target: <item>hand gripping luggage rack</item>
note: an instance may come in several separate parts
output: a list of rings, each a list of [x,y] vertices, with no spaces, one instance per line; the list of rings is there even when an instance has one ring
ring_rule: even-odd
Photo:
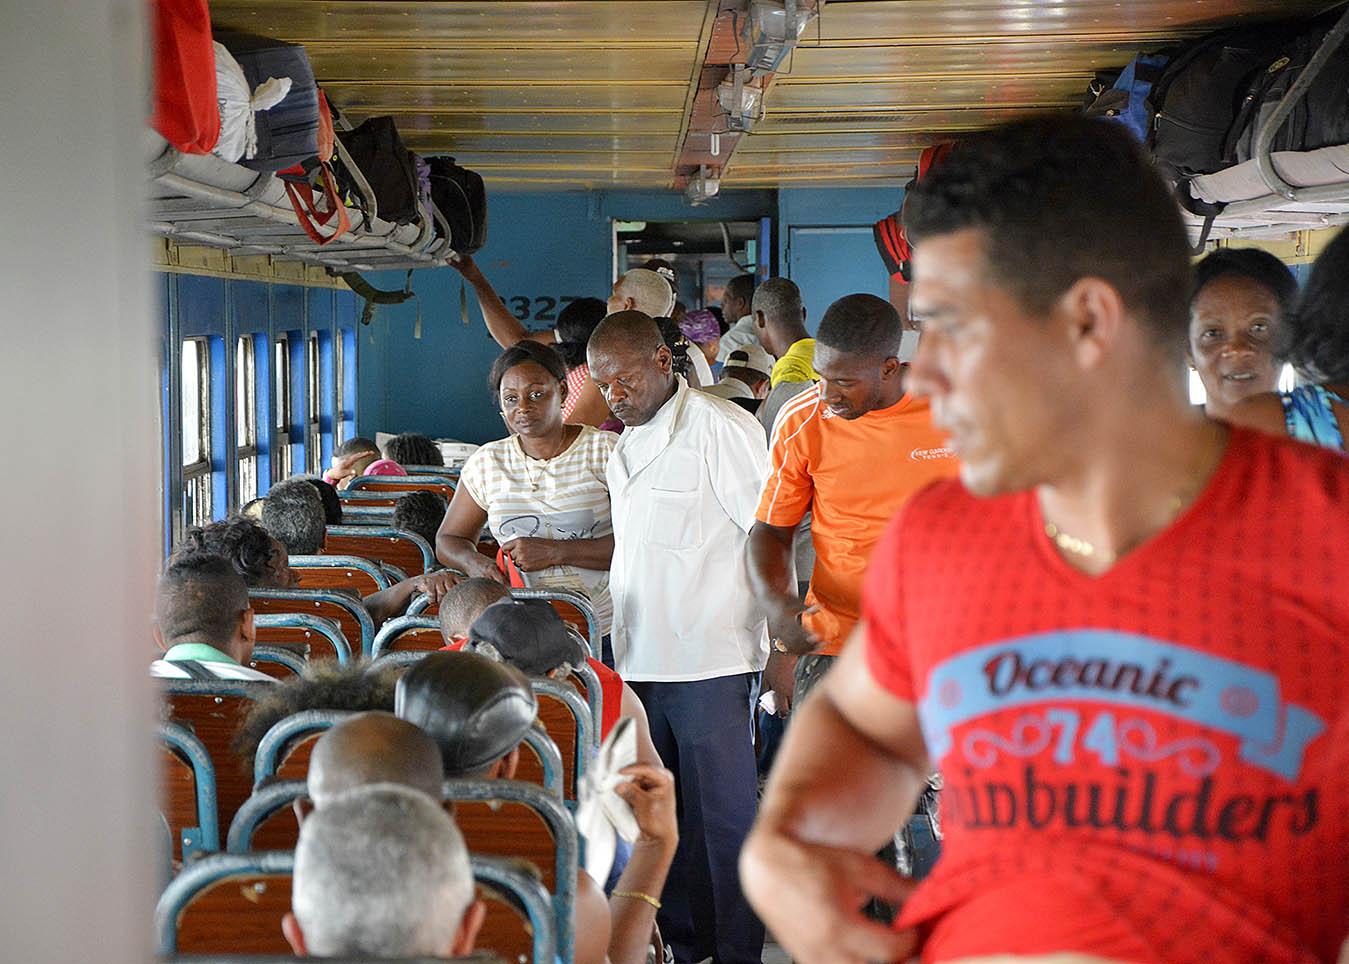
[[[345,271],[366,271],[436,267],[452,253],[448,236],[437,238],[433,228],[433,213],[423,208],[420,224],[395,225],[377,218],[367,223],[360,210],[348,208],[352,229],[341,238],[321,247],[305,234],[285,193],[284,182],[273,174],[256,172],[210,155],[187,155],[178,151],[149,129],[144,133],[150,143],[148,225],[150,232],[178,243],[223,248],[237,255],[269,255],[278,260],[298,261]],[[332,228],[319,229],[328,235]]]

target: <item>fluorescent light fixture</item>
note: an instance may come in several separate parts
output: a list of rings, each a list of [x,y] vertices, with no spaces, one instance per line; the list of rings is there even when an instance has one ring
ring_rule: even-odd
[[[751,0],[745,19],[741,39],[743,47],[749,50],[745,65],[756,76],[774,72],[795,45],[808,23],[818,15],[814,10],[799,9],[797,0]]]
[[[715,196],[719,190],[719,176],[713,175],[707,165],[700,165],[698,175],[690,178],[685,190],[686,197],[693,204],[700,204]]]
[[[750,131],[755,123],[764,116],[763,89],[746,82],[744,65],[734,65],[732,76],[718,85],[716,93],[718,102],[727,116],[727,127],[733,131]]]

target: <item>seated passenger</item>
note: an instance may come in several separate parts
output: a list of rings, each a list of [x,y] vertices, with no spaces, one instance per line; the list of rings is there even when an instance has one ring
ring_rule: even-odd
[[[477,897],[466,844],[452,819],[436,800],[417,790],[392,784],[373,784],[350,790],[311,814],[301,825],[292,881],[292,911],[283,917],[283,933],[297,955],[391,958],[417,956],[462,956],[471,952],[486,910]]]
[[[610,561],[613,545],[606,466],[618,436],[589,427],[565,424],[560,409],[566,391],[564,366],[555,351],[533,341],[524,341],[503,352],[492,365],[489,382],[511,436],[480,446],[463,467],[459,483],[434,543],[439,561],[468,575],[507,582],[507,577],[493,557],[478,551],[478,536],[485,524],[501,547],[501,558],[515,566],[525,587],[570,589],[584,593],[592,602],[603,634],[608,634],[612,608],[608,591]]]
[[[1297,292],[1296,280],[1286,265],[1273,255],[1255,248],[1235,249],[1227,248],[1214,251],[1196,265],[1194,292],[1190,304],[1191,316],[1187,346],[1189,356],[1206,390],[1205,412],[1211,417],[1226,419],[1239,402],[1252,396],[1277,390],[1281,364],[1272,355],[1272,346],[1284,318],[1288,316]]]
[[[251,658],[255,640],[252,610],[244,581],[225,559],[208,553],[192,552],[172,556],[158,580],[152,633],[165,655],[151,664],[151,676],[168,678],[251,680],[273,682],[272,677],[243,665]]]
[[[433,740],[418,727],[387,712],[366,712],[338,723],[323,733],[314,745],[307,770],[306,787],[308,800],[314,809],[321,809],[350,790],[370,784],[396,784],[418,790],[440,800],[444,775],[439,749]]]
[[[396,715],[424,730],[439,745],[446,776],[476,779],[511,779],[516,772],[522,739],[536,718],[537,704],[527,679],[518,671],[475,653],[441,652],[428,654],[405,672],[396,686]],[[607,905],[601,887],[583,870],[578,872],[575,917],[575,964],[644,964],[661,893],[677,842],[672,774],[662,767],[639,763],[621,771],[632,780],[618,785],[613,791],[632,806],[641,833]]]
[[[432,491],[424,490],[401,495],[394,507],[392,524],[394,529],[411,532],[421,537],[434,549],[438,530],[447,510],[447,501],[444,496]]]
[[[345,440],[334,449],[331,459],[331,467],[323,474],[323,479],[340,489],[345,488],[353,478],[363,473],[371,463],[381,458],[379,447],[372,439],[360,437]]]
[[[262,527],[283,545],[289,555],[314,555],[322,552],[325,530],[325,514],[322,500],[316,488],[303,478],[293,478],[282,481],[271,487],[264,500],[262,512]]]
[[[222,521],[213,522],[205,526],[189,528],[183,541],[176,549],[180,552],[207,552],[225,558],[243,579],[248,588],[273,589],[290,589],[298,585],[298,577],[290,568],[287,550],[280,542],[270,536],[260,523],[251,519],[236,516]]]
[[[528,676],[567,679],[573,669],[588,662],[600,681],[602,692],[601,740],[606,737],[620,718],[631,717],[637,728],[638,761],[659,765],[661,761],[651,740],[647,716],[639,699],[614,671],[590,656],[582,640],[562,619],[555,608],[544,600],[513,600],[503,598],[486,607],[471,625],[467,642],[456,642],[448,637],[446,649],[478,653],[516,668]],[[442,635],[445,623],[442,616]]]
[[[1342,230],[1317,258],[1296,309],[1290,315],[1276,338],[1275,354],[1292,365],[1304,383],[1290,393],[1259,395],[1245,402],[1232,413],[1233,422],[1346,453],[1349,436],[1349,231]]]
[[[304,479],[314,486],[320,497],[324,512],[325,525],[342,525],[343,518],[341,502],[336,487],[323,479],[309,475],[296,476]]]
[[[757,412],[768,393],[773,358],[756,343],[735,350],[728,354],[718,383],[701,390],[735,402],[752,414]]]
[[[395,686],[403,667],[391,664],[354,663],[343,665],[331,660],[308,664],[299,678],[283,681],[255,703],[242,725],[232,747],[233,753],[243,761],[250,773],[259,743],[270,728],[285,718],[307,710],[324,710],[362,712],[381,711],[392,714],[394,708]]]
[[[441,634],[448,647],[467,642],[471,625],[487,607],[500,600],[510,598],[509,588],[496,580],[479,577],[472,577],[464,580],[446,592],[440,601],[438,615]]]
[[[397,463],[401,466],[444,466],[444,460],[439,448],[433,440],[421,433],[405,432],[394,436],[386,441],[383,450],[383,458]]]

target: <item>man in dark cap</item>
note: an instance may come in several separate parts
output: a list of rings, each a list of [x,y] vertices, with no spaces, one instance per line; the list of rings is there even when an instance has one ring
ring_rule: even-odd
[[[589,655],[578,634],[565,623],[554,607],[544,600],[515,600],[508,597],[486,607],[471,625],[467,642],[450,646],[499,660],[529,676],[566,679],[573,669],[588,663],[600,681],[602,693],[601,739],[606,737],[620,718],[632,718],[636,726],[638,761],[660,765],[660,758],[652,742],[645,710],[637,696],[614,671]]]
[[[519,671],[475,653],[440,653],[430,654],[416,663],[400,678],[395,691],[395,714],[425,731],[439,745],[446,777],[512,779],[518,766],[519,746],[537,716],[537,703],[527,678]]]

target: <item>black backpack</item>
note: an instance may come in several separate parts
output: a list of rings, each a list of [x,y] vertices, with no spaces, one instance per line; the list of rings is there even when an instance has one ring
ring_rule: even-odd
[[[1342,42],[1321,67],[1304,96],[1299,99],[1276,133],[1271,151],[1308,151],[1349,142],[1349,43]],[[1332,15],[1318,19],[1276,51],[1267,66],[1256,75],[1248,86],[1239,116],[1228,138],[1227,157],[1234,163],[1249,160],[1254,156],[1254,142],[1261,128],[1299,77],[1331,29],[1343,15],[1338,9]]]
[[[480,250],[485,243],[487,235],[487,200],[483,180],[477,173],[459,166],[451,156],[432,156],[424,159],[430,168],[430,177],[432,201],[449,225],[450,247],[457,253],[470,255]],[[437,223],[437,234],[442,229]]]
[[[1273,60],[1273,52],[1295,32],[1294,26],[1287,21],[1213,32],[1181,46],[1153,85],[1147,105],[1155,116],[1148,145],[1163,173],[1173,181],[1216,171],[1232,163],[1226,156],[1229,135],[1253,76]]]
[[[418,220],[420,215],[417,180],[412,156],[403,143],[392,117],[381,116],[368,119],[352,131],[335,131],[341,148],[333,167],[340,191],[360,206],[368,219],[375,217],[396,224],[407,224]],[[368,183],[369,193],[364,189]]]

